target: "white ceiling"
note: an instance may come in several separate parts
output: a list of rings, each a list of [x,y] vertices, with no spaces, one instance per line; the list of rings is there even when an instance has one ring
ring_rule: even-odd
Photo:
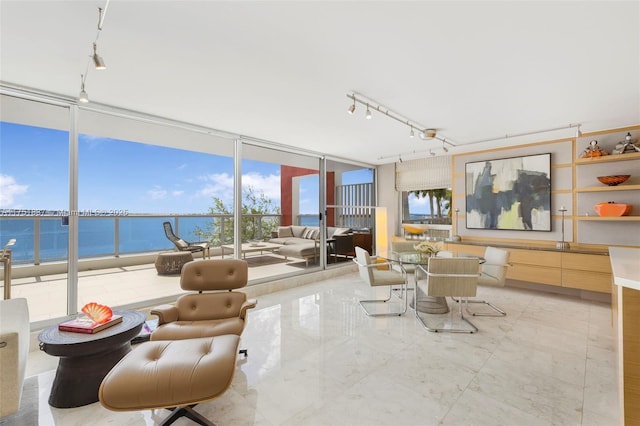
[[[409,128],[374,111],[373,120],[365,120],[362,107],[353,115],[347,114],[347,93],[357,91],[410,120],[438,129],[438,134],[461,146],[451,152],[469,150],[473,141],[581,123],[583,132],[640,123],[640,1],[587,1],[377,1],[154,1],[110,0],[97,48],[108,66],[103,72],[90,68],[85,86],[92,102],[124,108],[375,164],[394,162],[400,153],[405,158],[421,156],[431,147],[441,155],[442,142],[408,138]],[[106,0],[60,1],[0,0],[1,28],[0,80],[6,84],[19,85],[76,98],[97,31],[98,7],[104,7]],[[502,139],[490,143],[472,144],[474,149],[571,136],[575,128],[526,137]]]

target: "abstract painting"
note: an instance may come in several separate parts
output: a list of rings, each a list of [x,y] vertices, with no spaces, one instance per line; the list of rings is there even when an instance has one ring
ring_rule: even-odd
[[[466,228],[471,229],[545,231],[551,231],[551,153],[465,163],[466,209]]]

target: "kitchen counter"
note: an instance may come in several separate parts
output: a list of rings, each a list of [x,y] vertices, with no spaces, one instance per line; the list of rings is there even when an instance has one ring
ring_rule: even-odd
[[[615,285],[631,288],[636,290],[640,290],[640,249],[634,248],[610,247],[609,250],[613,276]]]

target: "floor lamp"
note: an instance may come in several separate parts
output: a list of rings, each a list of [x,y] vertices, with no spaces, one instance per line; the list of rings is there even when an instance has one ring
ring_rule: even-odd
[[[388,223],[387,214],[387,207],[375,207],[375,232],[376,254],[379,254],[388,251],[388,238],[387,221]]]

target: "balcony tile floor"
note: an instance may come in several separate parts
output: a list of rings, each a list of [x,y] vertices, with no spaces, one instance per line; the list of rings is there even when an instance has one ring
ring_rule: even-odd
[[[609,304],[516,288],[480,288],[477,295],[507,309],[507,317],[477,317],[472,320],[480,329],[477,334],[428,333],[418,324],[411,310],[403,317],[372,318],[365,315],[356,300],[371,297],[372,290],[362,282],[356,272],[347,272],[342,276],[260,296],[258,307],[250,312],[241,345],[249,350],[248,359],[239,359],[232,387],[221,398],[196,406],[197,410],[219,425],[517,425],[619,425],[615,344]],[[166,411],[109,412],[98,403],[74,409],[55,409],[46,404],[57,359],[37,351],[32,353],[21,413],[1,420],[1,425],[153,425],[166,416]],[[191,425],[189,421],[181,419],[175,425]]]

